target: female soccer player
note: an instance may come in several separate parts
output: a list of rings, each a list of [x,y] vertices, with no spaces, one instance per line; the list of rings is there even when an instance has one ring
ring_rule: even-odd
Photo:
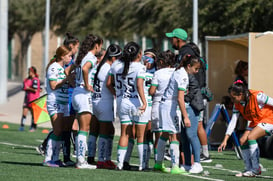
[[[64,66],[70,62],[71,58],[71,52],[68,48],[64,46],[60,46],[56,51],[56,55],[49,63],[46,69],[47,84],[46,88],[47,92],[47,109],[50,116],[53,129],[53,133],[49,136],[44,163],[43,164],[50,167],[56,167],[63,166],[63,163],[59,159],[59,154],[61,142],[61,136],[63,129],[63,117],[65,112],[68,112],[68,82],[73,81],[73,77],[70,75],[66,76],[64,72]]]
[[[224,139],[220,146],[218,147],[218,151],[224,150],[227,144],[227,140],[228,140],[236,125],[236,122],[240,114],[247,120],[251,121],[242,137],[240,138],[240,142],[244,160],[245,166],[245,171],[235,176],[253,177],[257,175],[261,174],[261,169],[259,165],[259,148],[256,140],[261,137],[273,133],[273,99],[261,91],[251,90],[248,89],[241,80],[237,80],[229,87],[228,91],[234,103],[233,114],[230,122]]]
[[[161,98],[165,90],[168,85],[170,78],[175,69],[173,68],[175,61],[175,57],[174,53],[169,50],[168,49],[167,51],[160,53],[158,57],[157,67],[161,68],[155,72],[152,79],[151,86],[149,90],[149,93],[152,97],[152,109],[151,113],[152,127],[152,131],[155,135],[154,146],[154,150],[155,160],[157,160],[157,146],[158,140],[161,134],[161,130],[159,127],[159,112],[160,114],[159,107],[161,99]]]
[[[77,86],[74,90],[72,97],[73,97],[72,104],[78,114],[79,127],[79,131],[76,142],[77,156],[77,160],[76,167],[79,168],[95,169],[96,166],[88,164],[85,160],[85,153],[87,149],[87,139],[88,133],[90,126],[91,118],[93,113],[92,112],[91,92],[94,92],[93,88],[91,84],[91,72],[95,65],[97,60],[95,56],[101,49],[103,42],[101,38],[92,34],[88,34],[83,41],[81,46],[75,63],[76,67],[76,86]]]
[[[136,126],[137,134],[138,151],[140,160],[139,169],[142,170],[145,166],[145,160],[143,157],[144,150],[143,146],[144,138],[144,133],[147,122],[146,123],[140,122],[139,116],[145,111],[147,105],[146,100],[144,94],[144,90],[143,85],[145,77],[145,66],[140,63],[142,55],[140,47],[137,43],[133,42],[129,42],[124,48],[121,60],[123,63],[123,68],[120,68],[118,73],[117,71],[114,76],[117,81],[115,87],[120,90],[117,92],[121,94],[122,98],[116,102],[120,102],[120,106],[118,112],[120,118],[121,124],[121,136],[119,141],[117,155],[118,153],[117,159],[118,163],[117,168],[119,169],[123,169],[123,163],[124,159],[127,149],[129,136],[133,137],[132,136],[132,126],[133,120]]]
[[[106,53],[104,57],[98,66],[94,78],[94,92],[92,96],[93,112],[94,116],[98,119],[99,123],[99,128],[98,153],[98,157],[97,168],[115,169],[116,168],[115,164],[111,161],[112,149],[114,133],[114,128],[113,124],[114,118],[114,113],[113,104],[114,98],[112,94],[109,90],[106,85],[107,81],[108,73],[113,62],[120,57],[122,52],[120,47],[112,43],[107,49]]]
[[[171,164],[172,166],[171,170],[171,174],[182,174],[186,173],[184,170],[179,168],[179,134],[181,130],[180,126],[181,122],[181,117],[183,117],[183,123],[184,127],[191,128],[191,121],[187,112],[185,101],[184,98],[186,90],[187,91],[189,83],[188,72],[191,67],[198,63],[200,67],[200,62],[198,62],[198,59],[188,55],[185,55],[179,65],[176,69],[172,75],[168,85],[164,93],[159,107],[160,113],[160,126],[159,126],[162,130],[162,134],[158,142],[158,155],[154,169],[159,170],[165,172],[165,168],[162,162],[163,161],[166,142],[169,138],[170,142]],[[196,136],[197,134],[197,125],[196,127]],[[178,106],[180,110],[177,110]]]

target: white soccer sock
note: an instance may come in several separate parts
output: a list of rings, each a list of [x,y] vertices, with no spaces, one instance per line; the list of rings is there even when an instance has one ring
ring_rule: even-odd
[[[175,166],[178,166],[179,164],[179,142],[177,141],[172,141],[170,144],[170,152],[171,156],[172,168]]]
[[[250,171],[252,168],[252,166],[250,158],[250,154],[249,145],[243,145],[241,146],[242,154],[245,166],[245,170]]]
[[[162,163],[162,162],[164,158],[165,151],[165,147],[167,140],[167,138],[161,137],[160,138],[158,141],[157,152],[157,158],[156,163],[160,163],[158,164]]]
[[[259,170],[259,148],[257,143],[256,140],[248,140],[250,155],[252,165],[252,169],[255,171]]]
[[[88,157],[95,157],[96,153],[96,147],[97,143],[96,145],[97,139],[97,135],[90,134],[89,136],[88,143]]]
[[[107,146],[107,142],[108,136],[104,135],[99,134],[101,135],[99,135],[98,146],[98,161],[103,162],[105,161],[106,153]]]
[[[45,158],[44,162],[45,161],[46,162],[52,160],[53,150],[52,150],[54,142],[53,144],[54,140],[53,140],[50,138],[49,137],[47,144]]]
[[[109,160],[111,160],[112,153],[113,143],[113,136],[109,136],[107,140],[106,156],[106,158],[107,162]]]
[[[120,169],[124,168],[123,167],[123,164],[126,152],[127,152],[127,147],[122,147],[118,145],[117,156],[117,161],[118,165],[116,166]]]
[[[129,138],[129,140],[126,154],[124,160],[124,161],[129,163],[130,159],[134,146],[134,143],[135,145],[134,139]]]
[[[141,169],[144,169],[146,165],[145,163],[147,155],[148,144],[141,143],[137,143],[138,152],[139,158],[139,165]]]
[[[83,131],[79,131],[78,134],[77,141],[76,145],[77,143],[77,161],[82,163],[83,162],[85,161],[85,154],[86,150],[87,138],[88,132]]]

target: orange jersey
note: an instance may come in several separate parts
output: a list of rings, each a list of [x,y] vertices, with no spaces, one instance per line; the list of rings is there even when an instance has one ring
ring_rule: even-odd
[[[265,104],[263,108],[259,108],[258,102],[257,99],[257,95],[263,91],[260,91],[250,90],[249,100],[247,104],[244,106],[239,103],[235,103],[235,107],[241,114],[244,118],[245,119],[251,121],[249,127],[254,127],[259,123],[266,123],[273,124],[273,107],[266,104]]]

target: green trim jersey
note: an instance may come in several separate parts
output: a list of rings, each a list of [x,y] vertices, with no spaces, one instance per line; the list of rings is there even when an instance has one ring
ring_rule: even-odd
[[[162,100],[176,100],[177,102],[178,92],[180,90],[181,90],[185,92],[185,95],[189,84],[189,80],[188,75],[184,68],[183,67],[179,69],[175,71],[174,71],[172,75],[168,85],[163,95]]]
[[[95,65],[96,65],[97,59],[95,55],[91,52],[88,52],[86,56],[82,59],[81,65],[76,68],[76,85],[77,87],[82,86],[84,86],[84,84],[82,68],[87,62],[90,62],[92,64],[92,68],[90,69],[89,68],[88,78],[89,84],[92,85],[91,79],[92,75],[92,69],[94,69]]]
[[[149,89],[151,86],[153,75],[152,73],[146,72],[145,75],[144,90],[145,97],[147,102],[147,104],[150,108],[152,105],[152,97],[153,96],[149,95]]]
[[[121,77],[118,79],[122,81],[121,82],[123,87],[124,94],[123,92],[123,98],[131,99],[134,98],[139,98],[139,95],[137,89],[137,79],[140,78],[144,79],[145,80],[146,67],[142,64],[139,62],[131,62],[129,68],[128,73],[124,79],[122,78],[122,74],[116,75]]]
[[[173,73],[175,69],[173,68],[163,68],[158,70],[154,73],[153,78],[151,84],[151,85],[156,87],[156,90],[154,95],[153,96],[153,101],[160,101],[164,92],[167,87],[170,80],[170,78]]]
[[[121,75],[124,67],[124,63],[122,61],[118,60],[116,60],[112,65],[110,69],[108,74],[109,76],[113,76],[114,78],[115,90],[117,99],[122,98],[123,93],[122,86]]]
[[[61,82],[64,78],[65,80],[66,76],[64,72],[64,68],[59,64],[60,63],[54,62],[48,68],[46,76],[47,81],[45,82],[47,83],[46,90],[48,95],[47,96],[47,101],[50,102],[55,102],[61,104],[67,104],[69,99],[68,90],[69,85],[66,83],[62,85],[62,87],[55,90],[52,90],[49,83],[52,81]]]
[[[104,63],[100,69],[99,73],[98,73],[96,82],[94,82],[94,87],[93,85],[94,92],[92,96],[92,100],[98,100],[102,99],[109,100],[113,101],[113,96],[111,92],[109,90],[106,85],[107,81],[108,73],[111,67],[111,65],[107,63]]]

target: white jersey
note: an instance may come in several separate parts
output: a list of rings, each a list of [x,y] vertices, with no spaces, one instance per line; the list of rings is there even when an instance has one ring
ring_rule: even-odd
[[[62,80],[66,78],[66,76],[64,72],[64,68],[59,64],[60,63],[54,62],[49,67],[47,71],[46,77],[47,81],[46,80],[47,84],[46,89],[48,95],[47,96],[47,101],[50,102],[56,102],[60,104],[67,104],[69,99],[68,91],[68,87],[69,87],[67,83],[63,84],[62,87],[55,90],[52,90],[49,83],[51,81],[61,82]]]
[[[162,100],[177,100],[178,95],[178,91],[180,90],[185,91],[185,95],[187,92],[186,93],[189,84],[189,80],[188,75],[184,68],[183,67],[179,69],[173,72],[173,73],[168,84],[167,88],[166,88],[162,98]]]
[[[96,82],[94,82],[94,87],[93,85],[94,92],[92,98],[93,101],[99,101],[100,99],[109,100],[111,101],[109,102],[113,102],[113,96],[111,92],[109,90],[106,85],[107,81],[108,73],[111,67],[110,64],[106,63],[104,63],[100,69],[99,73],[98,73]]]
[[[170,78],[173,73],[175,69],[173,68],[163,68],[158,70],[154,73],[153,78],[151,84],[151,85],[156,87],[156,90],[154,95],[153,96],[153,101],[160,101],[164,92],[168,85]]]
[[[121,79],[121,75],[123,71],[124,65],[123,61],[117,60],[111,65],[111,67],[108,74],[110,75],[108,76],[113,76],[114,78],[115,90],[117,99],[121,98],[123,94],[122,84]]]
[[[148,72],[146,72],[145,75],[144,90],[145,97],[147,102],[148,107],[151,107],[152,105],[152,97],[153,96],[149,95],[149,88],[151,87],[152,77],[153,79],[153,74]]]
[[[94,69],[95,65],[96,65],[97,59],[95,55],[91,52],[88,52],[86,56],[83,58],[80,66],[76,68],[76,84],[77,88],[79,86],[84,86],[84,84],[82,68],[87,62],[90,62],[92,65],[92,67],[89,71],[88,76],[88,80],[90,85],[92,85],[91,79],[92,75],[92,69]]]
[[[125,78],[125,79],[122,78],[122,74],[118,75],[120,76],[119,80],[121,80],[123,87],[123,92],[124,90],[123,97],[123,98],[130,99],[135,98],[139,99],[139,97],[137,89],[137,79],[140,78],[141,78],[145,80],[146,67],[144,65],[139,62],[131,62],[129,68],[128,73]]]

